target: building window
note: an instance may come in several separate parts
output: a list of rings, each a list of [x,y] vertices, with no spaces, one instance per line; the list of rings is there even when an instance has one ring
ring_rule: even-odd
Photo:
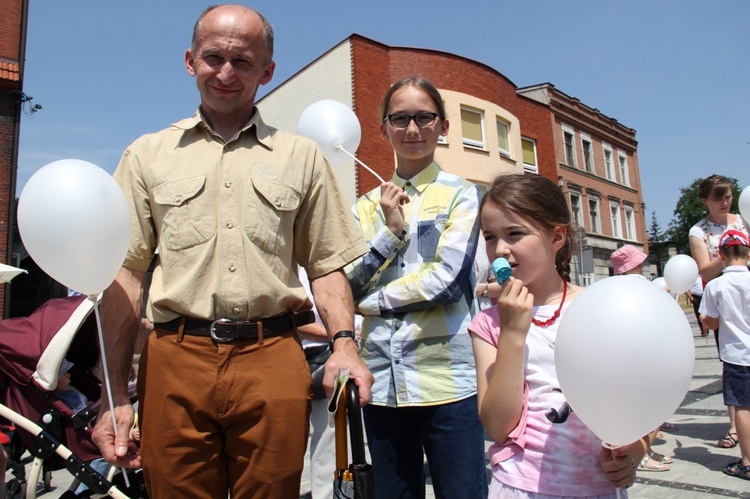
[[[621,222],[620,213],[620,207],[618,202],[610,202],[610,212],[612,228],[612,236],[616,238],[622,238]]]
[[[531,173],[538,174],[537,158],[536,151],[536,145],[535,140],[523,137],[521,138],[522,145],[522,153],[524,165],[524,171],[527,173]]]
[[[603,144],[604,163],[605,171],[605,175],[608,180],[615,181],[615,174],[613,160],[613,151],[611,147],[607,144]]]
[[[588,200],[589,210],[590,228],[591,232],[597,233],[601,233],[601,227],[599,207],[599,202],[598,198],[594,197],[589,197]]]
[[[579,227],[583,227],[583,224],[581,208],[581,196],[580,192],[571,191],[570,196],[571,214],[573,223]]]
[[[497,129],[498,143],[499,153],[504,156],[509,157],[511,156],[509,142],[509,138],[510,124],[507,122],[498,118],[497,121]]]
[[[633,208],[629,206],[624,206],[625,219],[626,239],[633,241],[636,240],[635,231],[634,212]]]
[[[573,129],[565,125],[562,126],[563,137],[563,141],[565,157],[565,163],[570,166],[577,167],[576,155],[575,146],[575,133]]]
[[[620,172],[620,178],[623,185],[629,186],[630,184],[629,179],[629,175],[627,161],[627,157],[625,153],[621,151],[618,151],[618,160]]]
[[[483,129],[484,129],[483,122],[484,118],[482,112],[464,107],[461,107],[461,114],[463,141],[464,144],[472,147],[483,149],[485,148]]]
[[[581,134],[582,149],[583,155],[583,160],[585,171],[590,173],[594,173],[594,162],[592,142],[589,136]]]

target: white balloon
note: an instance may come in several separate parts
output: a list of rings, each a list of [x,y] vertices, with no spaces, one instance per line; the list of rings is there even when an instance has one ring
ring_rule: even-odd
[[[750,221],[750,186],[746,186],[743,190],[740,195],[738,202],[739,210],[741,216],[744,220],[746,225],[746,230],[750,230],[750,226],[747,225]]]
[[[37,171],[27,182],[20,197],[18,209],[18,227],[24,246],[39,267],[56,280],[71,289],[87,295],[98,294],[111,284],[123,263],[130,241],[130,212],[124,193],[110,174],[92,163],[74,159],[65,159],[48,164]]]
[[[603,279],[586,288],[571,304],[561,320],[555,347],[555,361],[560,387],[571,408],[589,429],[606,443],[615,446],[622,446],[636,441],[657,427],[672,415],[682,401],[692,379],[694,363],[694,340],[687,316],[671,297],[641,277],[625,275]],[[658,372],[658,382],[644,384],[642,380],[653,375]]]
[[[672,256],[664,267],[664,278],[667,285],[672,293],[681,294],[689,290],[693,285],[699,273],[697,264],[692,257],[684,254]]]
[[[659,287],[661,289],[665,291],[668,286],[664,277],[658,277],[651,281],[651,283]]]
[[[353,155],[359,146],[361,138],[361,126],[354,112],[347,105],[335,100],[320,100],[307,107],[300,116],[297,125],[297,133],[312,139],[319,145],[331,164],[338,164],[350,157],[340,149],[342,148]]]

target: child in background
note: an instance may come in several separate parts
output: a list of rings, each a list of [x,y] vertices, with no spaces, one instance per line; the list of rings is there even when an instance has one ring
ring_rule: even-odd
[[[719,328],[721,332],[719,336],[720,358],[723,364],[723,389],[725,405],[735,409],[736,438],[739,443],[741,459],[725,466],[723,472],[728,475],[750,480],[750,308],[747,297],[750,296],[750,271],[747,266],[750,249],[747,235],[740,231],[731,229],[724,232],[719,239],[719,256],[724,267],[724,273],[706,284],[700,308],[701,320],[709,329]]]
[[[639,461],[644,452],[640,442],[616,449],[603,448],[600,440],[569,409],[557,379],[554,362],[555,339],[561,316],[582,288],[569,284],[570,261],[575,245],[570,213],[564,196],[556,184],[546,178],[534,175],[501,175],[495,179],[480,204],[480,220],[490,261],[503,256],[509,261],[514,274],[503,284],[497,306],[481,311],[474,319],[469,329],[472,335],[477,374],[479,413],[487,433],[496,443],[489,449],[492,466],[490,498],[584,497],[617,497],[615,488],[630,486],[635,478],[634,463]]]

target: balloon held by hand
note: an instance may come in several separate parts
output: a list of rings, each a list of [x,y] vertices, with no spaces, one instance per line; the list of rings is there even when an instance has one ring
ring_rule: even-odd
[[[297,133],[315,141],[321,148],[331,164],[338,164],[348,156],[376,177],[382,184],[386,181],[373,170],[354,156],[361,139],[361,129],[359,121],[353,111],[347,105],[335,100],[320,100],[307,107],[300,116],[297,125]]]

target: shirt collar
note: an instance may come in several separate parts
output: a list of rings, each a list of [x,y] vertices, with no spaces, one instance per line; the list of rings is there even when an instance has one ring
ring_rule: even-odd
[[[724,273],[733,272],[745,272],[750,271],[750,270],[747,266],[739,265],[731,265],[733,266],[729,266],[724,269]]]
[[[410,179],[403,179],[398,176],[397,172],[394,172],[392,179],[393,183],[405,190],[412,187],[421,193],[425,190],[427,186],[436,180],[441,170],[434,160],[431,164],[419,173]]]
[[[263,146],[272,151],[271,129],[266,125],[261,116],[259,109],[255,106],[252,118],[249,121],[242,129],[238,135],[241,135],[248,131],[255,131],[255,137]],[[210,126],[203,117],[199,107],[196,112],[192,117],[184,119],[173,124],[174,127],[185,131],[198,128],[200,127],[213,133]]]

